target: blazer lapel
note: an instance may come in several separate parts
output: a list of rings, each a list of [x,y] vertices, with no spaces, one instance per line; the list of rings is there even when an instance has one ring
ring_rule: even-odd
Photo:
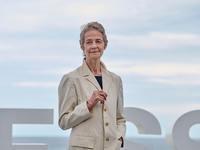
[[[96,90],[101,90],[101,88],[98,82],[94,76],[91,72],[86,63],[84,59],[83,58],[83,63],[82,67],[83,77],[84,77],[90,82],[98,89]]]
[[[101,67],[102,75],[103,89],[104,92],[108,93],[109,87],[112,79],[111,78],[110,74],[105,66],[103,62],[101,62]]]

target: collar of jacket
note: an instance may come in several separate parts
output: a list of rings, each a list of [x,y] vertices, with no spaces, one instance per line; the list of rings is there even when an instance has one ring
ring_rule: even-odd
[[[85,59],[83,59],[82,69],[83,77],[84,77],[94,85],[97,89],[97,90],[101,90],[101,88],[98,82],[95,77],[90,70],[85,61]],[[103,89],[107,94],[107,90],[108,91],[111,80],[111,76],[103,62],[101,61],[100,63],[101,67],[102,79]]]

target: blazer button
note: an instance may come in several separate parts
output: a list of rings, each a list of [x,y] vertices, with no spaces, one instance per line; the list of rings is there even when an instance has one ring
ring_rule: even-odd
[[[104,108],[104,111],[107,111],[107,108]]]
[[[106,123],[104,124],[107,126],[110,124]]]
[[[109,138],[106,138],[106,141],[109,141]]]

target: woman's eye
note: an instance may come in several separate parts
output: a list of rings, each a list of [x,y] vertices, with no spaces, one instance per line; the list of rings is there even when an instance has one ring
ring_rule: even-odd
[[[88,41],[85,43],[89,44],[92,42]]]

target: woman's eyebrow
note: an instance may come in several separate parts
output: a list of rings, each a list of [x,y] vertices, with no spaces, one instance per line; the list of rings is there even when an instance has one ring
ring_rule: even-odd
[[[84,41],[91,41],[91,39],[87,39]]]
[[[95,39],[97,40],[101,40],[102,42],[102,39]]]

